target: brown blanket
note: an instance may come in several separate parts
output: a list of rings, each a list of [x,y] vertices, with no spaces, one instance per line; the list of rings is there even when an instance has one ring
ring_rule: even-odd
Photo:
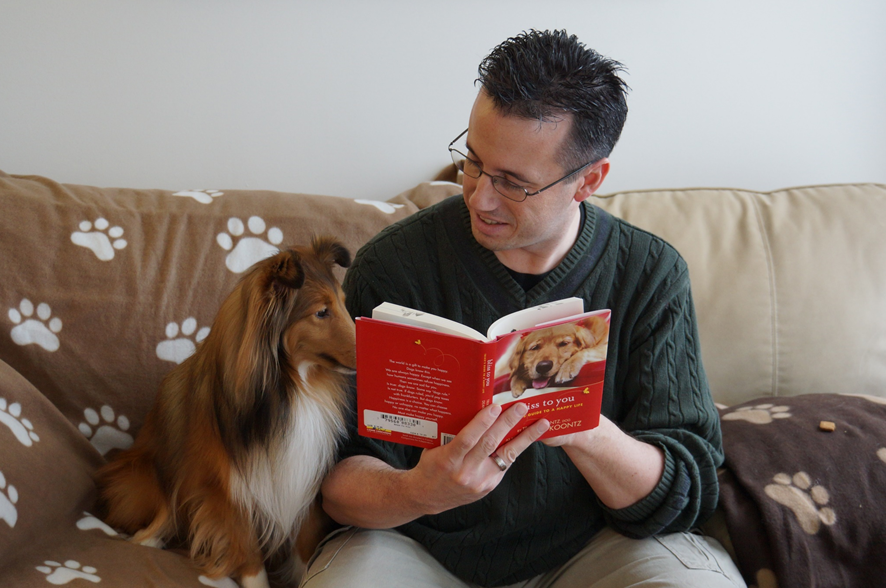
[[[886,404],[884,399],[856,396],[823,394],[780,398],[763,398],[722,410],[721,415],[726,464],[721,474],[721,503],[738,562],[747,582],[760,588],[822,587],[863,588],[886,585]],[[833,422],[836,429],[829,431],[822,421]]]
[[[456,184],[423,184],[387,202],[264,191],[210,190],[138,190],[69,185],[34,176],[11,176],[0,171],[0,468],[0,587],[26,588],[65,584],[127,586],[235,586],[232,580],[207,581],[186,557],[170,550],[150,549],[125,541],[96,517],[93,473],[113,451],[131,446],[165,374],[192,353],[211,325],[219,305],[249,265],[284,245],[309,243],[313,234],[336,234],[352,252],[385,227],[416,212],[420,205],[460,192]]]

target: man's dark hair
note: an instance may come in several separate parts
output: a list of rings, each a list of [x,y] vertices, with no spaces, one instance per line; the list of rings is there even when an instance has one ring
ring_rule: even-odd
[[[626,93],[629,86],[617,75],[625,69],[620,63],[604,57],[564,31],[541,31],[531,30],[502,42],[480,63],[477,80],[502,114],[544,121],[569,113],[573,118],[573,129],[561,155],[561,164],[568,170],[608,156],[619,138],[627,115]]]

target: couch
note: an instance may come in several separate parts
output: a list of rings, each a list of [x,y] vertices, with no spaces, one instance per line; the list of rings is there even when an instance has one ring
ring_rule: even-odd
[[[98,583],[117,586],[235,586],[232,580],[201,577],[182,550],[159,550],[128,543],[97,517],[93,473],[114,452],[129,445],[138,431],[164,374],[190,354],[206,333],[220,303],[247,266],[281,244],[306,242],[312,234],[336,234],[353,252],[385,226],[460,191],[457,178],[423,183],[385,202],[255,190],[185,189],[178,191],[89,187],[0,172],[0,447],[0,587]],[[796,586],[872,586],[886,577],[886,236],[886,186],[872,183],[795,188],[764,193],[733,189],[697,189],[624,192],[593,198],[594,204],[670,241],[685,256],[690,269],[705,367],[722,416],[726,462],[721,470],[721,507],[704,529],[726,544],[749,583],[760,588]]]

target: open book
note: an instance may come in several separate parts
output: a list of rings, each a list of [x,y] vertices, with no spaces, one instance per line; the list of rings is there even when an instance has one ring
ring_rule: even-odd
[[[435,447],[449,442],[482,408],[494,402],[506,408],[517,401],[526,403],[530,411],[502,442],[508,441],[536,420],[546,417],[552,426],[543,438],[589,429],[598,426],[608,343],[610,310],[604,309],[585,313],[581,298],[569,298],[521,310],[497,320],[484,334],[449,319],[385,302],[374,309],[372,318],[357,318],[357,392],[359,430],[361,435],[422,447]]]

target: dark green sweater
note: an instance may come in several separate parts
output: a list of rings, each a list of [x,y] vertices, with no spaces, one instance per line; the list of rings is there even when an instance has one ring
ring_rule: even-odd
[[[586,310],[610,308],[612,313],[602,412],[631,435],[662,448],[666,456],[665,473],[653,493],[630,507],[614,511],[601,503],[562,450],[535,442],[516,461],[495,490],[480,501],[433,516],[424,516],[398,529],[423,544],[444,566],[466,581],[492,587],[521,581],[565,563],[606,523],[631,538],[687,530],[706,519],[716,506],[718,494],[716,469],[723,460],[718,416],[710,396],[702,363],[687,268],[679,254],[665,242],[586,203],[586,218],[576,244],[559,266],[528,292],[524,292],[492,252],[479,245],[471,234],[468,210],[458,195],[387,228],[358,252],[344,282],[348,306],[353,316],[369,316],[376,305],[388,301],[451,318],[482,332],[498,317],[532,305],[571,296],[584,298]],[[353,422],[341,456],[372,455],[402,470],[416,466],[421,449],[360,437]]]

